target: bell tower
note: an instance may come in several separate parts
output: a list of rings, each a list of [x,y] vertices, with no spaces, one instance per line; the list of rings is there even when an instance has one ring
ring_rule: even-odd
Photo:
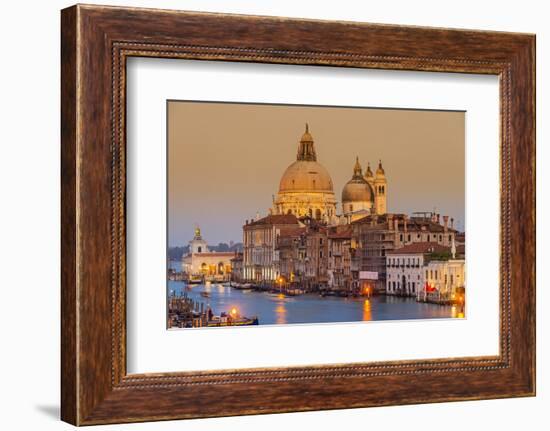
[[[199,253],[205,253],[209,251],[208,248],[207,242],[202,238],[201,233],[200,227],[196,226],[195,229],[195,234],[193,240],[189,241],[189,252],[190,254]]]
[[[381,160],[380,160],[374,179],[375,205],[375,213],[379,215],[385,214],[387,211],[387,181]]]

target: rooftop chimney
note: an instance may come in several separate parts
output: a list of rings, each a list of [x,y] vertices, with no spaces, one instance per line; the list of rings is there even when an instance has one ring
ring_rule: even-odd
[[[447,232],[448,228],[448,224],[449,216],[445,215],[444,217],[443,215],[444,227],[444,232]]]
[[[450,219],[451,223],[450,225],[451,229],[454,229],[454,218],[452,218]]]

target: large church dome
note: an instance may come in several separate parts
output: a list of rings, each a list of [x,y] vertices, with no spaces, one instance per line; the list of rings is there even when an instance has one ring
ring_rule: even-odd
[[[317,218],[330,218],[336,215],[336,201],[334,195],[333,184],[329,172],[317,160],[313,138],[309,131],[307,123],[299,144],[296,160],[286,169],[281,178],[277,197],[274,202],[274,212],[280,214],[294,214],[298,216],[307,215]]]
[[[333,192],[333,186],[331,178],[328,172],[320,163],[313,161],[297,160],[286,169],[280,181],[279,192],[317,191],[329,192]]]
[[[303,191],[307,192],[312,191],[333,193],[333,186],[331,178],[327,170],[321,164],[317,162],[317,158],[312,135],[309,132],[309,127],[306,123],[306,128],[304,133],[301,138],[297,154],[297,160],[288,167],[284,173],[280,181],[279,192],[292,192]]]

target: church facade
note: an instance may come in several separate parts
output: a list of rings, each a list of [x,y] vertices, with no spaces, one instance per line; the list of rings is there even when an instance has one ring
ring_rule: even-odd
[[[348,223],[353,220],[373,214],[381,215],[387,212],[387,181],[381,160],[374,176],[369,164],[364,176],[357,156],[352,177],[346,184],[341,192],[342,208],[341,214],[337,209],[337,201],[331,176],[326,168],[318,161],[313,138],[306,123],[305,131],[299,142],[296,161],[287,167],[281,178],[277,195],[270,210],[270,214],[281,215],[294,215],[298,217],[308,216],[314,219],[331,224],[337,224]]]
[[[277,195],[270,210],[270,214],[281,215],[293,215],[297,217],[308,217],[331,224],[337,224],[348,223],[352,220],[372,214],[385,214],[388,186],[381,160],[374,176],[369,165],[364,177],[358,157],[356,159],[352,177],[344,187],[342,191],[342,214],[337,212],[337,202],[331,177],[328,171],[317,159],[317,154],[313,137],[309,131],[309,127],[306,123],[306,129],[299,142],[295,161],[287,167],[281,178]]]
[[[207,242],[202,237],[200,228],[196,227],[194,237],[189,243],[189,253],[182,257],[182,270],[187,276],[189,280],[204,281],[202,280],[219,281],[227,281],[230,279],[232,270],[231,261],[236,255],[232,252],[214,252],[209,250]]]

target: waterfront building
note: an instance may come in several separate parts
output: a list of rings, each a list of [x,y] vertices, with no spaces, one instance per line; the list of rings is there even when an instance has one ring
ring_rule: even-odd
[[[451,256],[451,249],[435,242],[420,242],[407,245],[403,247],[388,251],[386,255],[386,294],[390,295],[407,296],[417,297],[420,293],[424,291],[426,268],[431,261],[440,259],[449,259]]]
[[[305,279],[305,266],[304,261],[306,253],[306,226],[288,226],[280,229],[280,233],[277,239],[276,249],[275,253],[277,265],[277,272],[280,277],[280,283],[292,287],[302,287]]]
[[[432,242],[449,247],[454,240],[456,231],[448,226],[448,217],[443,217],[443,224],[440,224],[440,216],[436,214],[421,215],[417,214],[410,218],[405,214],[387,214],[380,215],[370,215],[351,223],[352,231],[352,276],[355,287],[360,289],[366,284],[380,292],[386,292],[386,256],[389,251],[403,247],[410,244],[422,242]]]
[[[328,284],[328,275],[327,271],[328,263],[328,250],[327,229],[326,225],[310,218],[305,218],[304,222],[306,226],[305,241],[304,266],[304,277],[303,288],[310,291],[326,288]]]
[[[424,301],[436,302],[443,301],[451,301],[457,299],[464,301],[465,285],[465,259],[449,259],[447,260],[432,260],[424,269],[424,286],[418,296],[419,300]]]
[[[275,252],[277,237],[281,232],[281,228],[298,227],[302,226],[295,214],[272,214],[265,217],[254,220],[246,220],[243,230],[243,279],[249,281],[261,284],[274,284],[278,276],[279,267],[278,256]]]
[[[327,268],[328,282],[328,287],[334,289],[343,289],[350,290],[352,285],[351,270],[351,237],[352,233],[350,224],[342,226],[335,226],[328,229],[327,239],[328,243],[328,264]]]
[[[273,202],[272,213],[278,215],[291,214],[298,217],[307,216],[320,220],[330,221],[336,218],[336,201],[331,176],[323,165],[318,162],[313,138],[309,131],[308,124],[300,140],[297,153],[296,161],[287,167],[281,178],[277,195]]]
[[[231,266],[231,281],[238,283],[241,283],[243,280],[243,252],[235,252],[234,257],[230,260]]]
[[[465,284],[466,272],[464,259],[453,259],[438,261],[432,261],[425,267],[424,278],[424,289],[418,294],[418,299],[422,301],[432,302],[447,301],[458,301],[464,304]]]
[[[233,252],[210,252],[207,243],[202,237],[200,228],[196,227],[194,237],[189,243],[189,253],[183,256],[182,261],[182,270],[187,277],[191,279],[201,279],[221,281],[229,280],[231,273],[231,258],[235,256]]]

